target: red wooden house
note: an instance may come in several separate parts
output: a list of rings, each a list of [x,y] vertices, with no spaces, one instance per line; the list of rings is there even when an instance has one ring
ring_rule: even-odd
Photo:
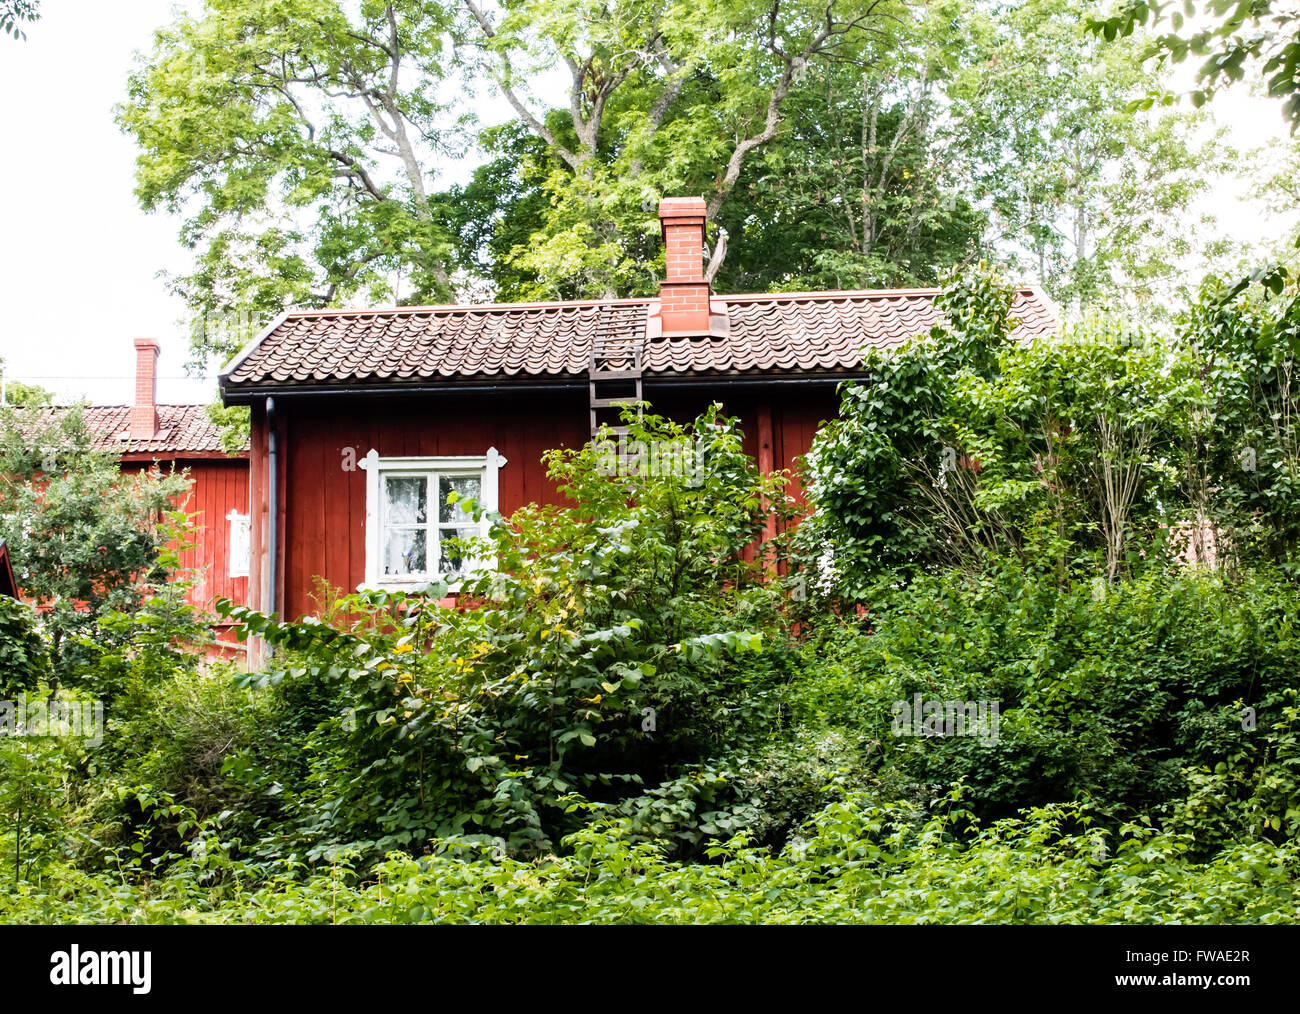
[[[94,437],[94,448],[114,452],[124,472],[136,472],[154,467],[186,471],[193,482],[187,500],[176,505],[194,516],[193,548],[181,554],[181,566],[194,570],[197,581],[187,597],[195,605],[209,612],[216,599],[226,597],[242,603],[247,600],[249,556],[249,456],[246,448],[231,456],[222,447],[219,428],[209,420],[205,405],[158,405],[156,396],[159,347],[153,339],[136,339],[135,399],[132,405],[83,406],[82,417]],[[36,414],[46,424],[70,410],[60,407],[23,410]],[[217,624],[218,637],[237,646],[227,624]]]
[[[454,489],[506,514],[527,503],[559,499],[540,462],[546,449],[578,446],[590,439],[600,415],[620,396],[643,396],[658,414],[690,419],[714,400],[741,420],[749,449],[764,470],[790,468],[808,450],[818,425],[838,411],[837,383],[860,374],[863,346],[894,347],[936,323],[935,289],[715,295],[703,274],[705,203],[699,198],[664,199],[659,209],[668,267],[657,298],[289,312],[280,316],[231,362],[220,381],[225,403],[251,405],[252,606],[290,616],[313,612],[316,578],[343,589],[422,583],[439,569],[438,543],[458,530],[444,497]],[[1032,289],[1021,289],[1014,307],[1022,337],[1051,331],[1057,326],[1045,301]]]

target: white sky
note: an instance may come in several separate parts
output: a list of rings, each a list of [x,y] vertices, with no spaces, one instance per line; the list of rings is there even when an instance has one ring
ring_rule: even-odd
[[[83,395],[98,403],[128,403],[132,397],[135,337],[156,337],[161,343],[159,398],[160,402],[209,401],[216,383],[182,379],[188,339],[180,323],[186,309],[155,276],[159,269],[184,270],[188,254],[177,241],[178,222],[140,211],[133,194],[134,145],[113,123],[112,106],[122,100],[134,50],[149,48],[152,30],[167,21],[171,0],[132,0],[120,4],[96,0],[44,0],[41,20],[26,26],[26,43],[0,37],[0,95],[4,95],[0,142],[0,192],[5,198],[0,228],[0,351],[9,377],[38,383],[67,401]]]
[[[165,215],[142,213],[133,195],[134,144],[113,123],[112,107],[123,99],[134,51],[149,49],[153,30],[168,21],[173,0],[44,0],[41,21],[26,26],[26,43],[0,36],[0,95],[4,96],[0,138],[0,351],[9,378],[36,383],[55,391],[62,402],[84,396],[101,405],[131,401],[135,337],[154,337],[161,342],[159,397],[160,402],[205,402],[215,394],[215,378],[187,379],[182,368],[188,357],[184,305],[167,293],[158,271],[184,272],[190,257],[176,239],[179,222]],[[1235,143],[1247,148],[1285,134],[1277,103],[1252,98],[1239,89],[1219,97],[1214,104],[1217,118],[1233,126]],[[1221,220],[1240,236],[1254,236],[1267,226],[1252,209],[1228,210],[1240,188],[1231,185],[1214,197]]]

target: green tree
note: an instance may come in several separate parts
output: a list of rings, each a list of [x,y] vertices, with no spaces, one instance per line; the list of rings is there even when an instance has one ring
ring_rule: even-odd
[[[981,570],[1007,559],[1065,582],[1074,576],[1100,574],[1112,582],[1133,572],[1135,548],[1153,549],[1166,525],[1186,520],[1181,468],[1189,421],[1205,400],[1192,358],[1118,322],[1100,321],[1028,343],[1012,342],[1011,289],[986,270],[955,279],[938,299],[946,322],[897,352],[868,356],[869,378],[843,388],[840,417],[821,429],[808,456],[811,500],[818,511],[799,534],[814,559],[829,542],[835,574],[820,582],[852,599],[867,595],[878,578],[942,568]],[[1163,558],[1148,551],[1149,563]]]
[[[1166,311],[1179,278],[1182,259],[1205,249],[1208,230],[1190,212],[1195,197],[1205,192],[1220,161],[1214,141],[1197,140],[1204,118],[1191,114],[1150,113],[1136,118],[1129,111],[1130,100],[1160,83],[1160,72],[1144,69],[1137,40],[1104,41],[1087,32],[1083,24],[1089,5],[1079,0],[1019,0],[973,22],[972,46],[978,53],[947,90],[965,141],[961,146],[973,201],[991,209],[994,245],[1036,275],[1056,300],[1070,308],[1142,309],[1144,316]]]
[[[729,197],[748,158],[778,135],[786,103],[810,65],[834,58],[870,64],[888,44],[863,48],[906,11],[896,0],[824,0],[625,4],[506,2],[495,12],[472,3],[367,2],[347,8],[337,0],[298,0],[269,7],[258,0],[209,0],[198,16],[183,15],[157,34],[153,51],[133,75],[118,121],[141,145],[136,192],[145,209],[187,213],[181,238],[198,252],[194,271],[171,280],[198,315],[235,307],[258,313],[280,310],[286,303],[321,306],[352,298],[436,301],[452,295],[453,230],[465,223],[447,196],[437,198],[431,167],[466,146],[456,115],[440,97],[456,87],[471,93],[489,79],[546,149],[546,217],[508,252],[520,281],[532,278],[532,297],[651,291],[654,220],[645,210],[664,193],[707,192],[713,218]],[[567,110],[537,108],[523,83],[553,65],[569,70]],[[198,352],[232,352],[221,340],[199,336]]]
[[[449,224],[458,237],[458,264],[472,288],[475,283],[484,284],[488,297],[501,301],[523,300],[539,290],[542,284],[538,270],[523,266],[511,255],[527,247],[532,235],[544,227],[550,207],[545,182],[558,168],[545,143],[518,120],[481,131],[478,144],[488,153],[488,160],[475,171],[469,184],[450,188],[447,202]]]
[[[1197,506],[1232,540],[1231,550],[1248,562],[1278,560],[1294,570],[1300,563],[1300,441],[1300,289],[1285,271],[1263,270],[1231,287],[1211,277],[1202,285],[1200,296],[1180,321],[1181,339],[1196,362],[1204,393],[1202,410],[1193,420],[1193,444],[1189,451],[1187,482]]]
[[[336,0],[298,0],[270,5],[257,0],[210,0],[196,17],[185,14],[156,34],[153,51],[130,78],[128,101],[118,109],[119,124],[138,141],[137,195],[144,209],[183,213],[182,241],[197,251],[194,271],[170,281],[198,316],[234,309],[256,314],[276,313],[287,304],[325,307],[361,294],[368,300],[439,301],[452,294],[446,267],[452,244],[430,190],[429,163],[454,148],[455,131],[447,129],[438,90],[455,61],[449,41],[450,14],[436,2],[362,3],[355,9]],[[194,334],[195,352],[229,354],[237,348],[219,331],[204,329]]]
[[[471,16],[471,36],[483,54],[482,65],[524,123],[556,156],[545,186],[552,207],[545,224],[512,254],[519,266],[539,276],[538,296],[627,294],[652,291],[655,280],[654,232],[653,203],[668,193],[703,193],[710,218],[716,220],[752,156],[778,136],[786,118],[788,103],[809,70],[835,59],[870,65],[885,51],[893,26],[909,16],[903,5],[884,0],[797,0],[791,4],[764,0],[608,4],[582,0],[554,3],[518,0],[503,3],[496,19],[472,0],[461,0]],[[568,109],[553,112],[530,101],[525,82],[552,66],[568,70]],[[709,274],[716,272],[726,248],[717,243]]]
[[[951,5],[945,5],[947,15],[917,19],[910,39],[900,31],[896,48],[870,68],[830,62],[807,76],[804,87],[789,98],[786,126],[762,153],[748,162],[738,181],[738,199],[723,205],[720,222],[729,235],[729,251],[718,277],[724,291],[802,290],[934,285],[943,270],[978,252],[986,226],[985,218],[958,189],[962,183],[952,163],[951,137],[941,115],[947,78],[963,56],[964,35],[952,31]]]
[[[156,471],[122,474],[113,456],[92,449],[92,436],[76,408],[48,423],[34,422],[19,409],[0,414],[0,536],[8,541],[22,593],[41,607],[56,679],[70,677],[95,646],[80,643],[109,613],[136,611],[146,596],[148,582],[163,580],[170,557],[166,548],[181,521],[172,504],[190,488],[186,476]]]
[[[1088,19],[1089,29],[1107,39],[1133,36],[1146,27],[1150,30],[1145,54],[1163,64],[1182,63],[1189,55],[1203,59],[1197,71],[1197,87],[1188,94],[1192,105],[1200,107],[1222,88],[1243,80],[1249,67],[1256,67],[1265,80],[1268,95],[1283,99],[1283,116],[1291,122],[1293,134],[1300,126],[1300,10],[1287,0],[1207,0],[1199,5],[1192,0],[1126,0],[1112,17]],[[1166,92],[1149,95],[1140,104],[1148,108],[1158,100],[1168,104],[1175,99]]]
[[[5,406],[41,407],[50,405],[53,400],[53,393],[39,386],[9,379],[3,358],[0,358],[0,410]]]

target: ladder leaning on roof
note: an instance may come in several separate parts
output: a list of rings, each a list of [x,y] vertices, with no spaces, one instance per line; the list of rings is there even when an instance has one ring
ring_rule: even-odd
[[[601,410],[616,409],[642,401],[642,360],[644,336],[643,328],[629,329],[620,322],[612,307],[603,306],[594,336],[588,372],[591,435],[595,437],[601,425]],[[626,434],[628,427],[622,423],[620,419],[609,427],[616,435]]]

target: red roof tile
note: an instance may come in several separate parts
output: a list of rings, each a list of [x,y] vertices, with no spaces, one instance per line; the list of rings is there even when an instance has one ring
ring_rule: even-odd
[[[209,454],[223,451],[219,428],[209,419],[206,405],[157,405],[159,429],[151,439],[129,439],[130,406],[82,406],[82,414],[87,427],[95,435],[94,448],[100,450],[109,450],[121,455],[156,454],[182,457],[187,453]],[[47,425],[63,417],[70,410],[64,406],[35,409],[20,409],[24,414],[32,412],[34,425]]]
[[[658,300],[647,299],[338,311],[296,311],[285,315],[235,361],[222,379],[223,392],[361,383],[387,386],[433,381],[544,377],[586,378],[595,337],[644,341],[643,363],[646,376],[721,376],[851,372],[860,366],[862,347],[891,348],[927,330],[940,319],[934,305],[936,289],[713,296],[714,312],[726,309],[727,333],[688,338],[664,338],[646,329]],[[1034,289],[1020,289],[1013,307],[1020,339],[1055,331],[1058,325],[1049,307]]]

